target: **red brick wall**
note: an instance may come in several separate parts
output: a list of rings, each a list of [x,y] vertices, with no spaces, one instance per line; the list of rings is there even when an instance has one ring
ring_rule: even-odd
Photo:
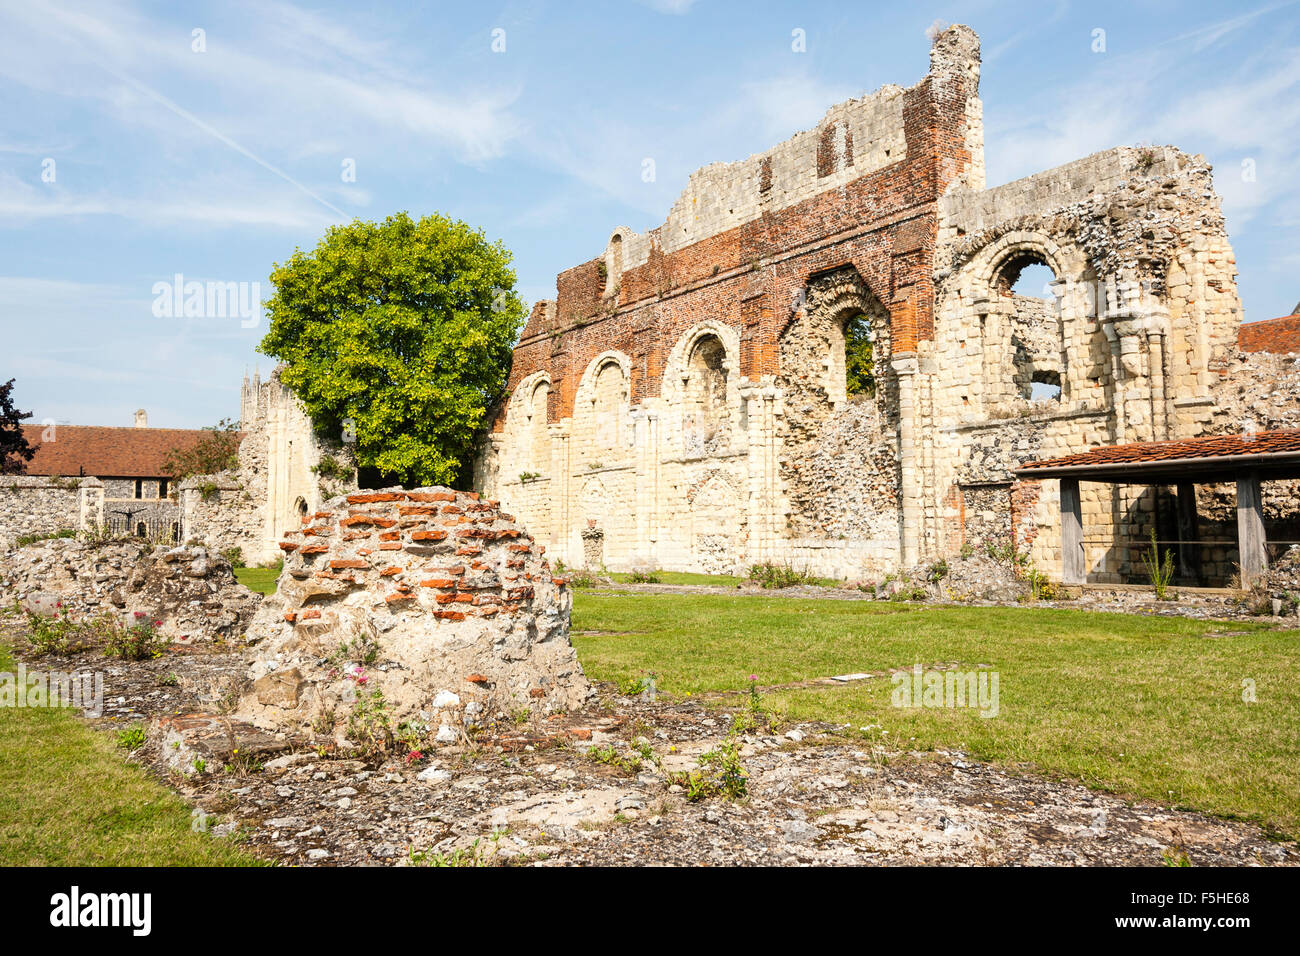
[[[936,82],[930,76],[902,94],[906,158],[817,195],[671,253],[663,253],[656,229],[648,262],[626,270],[618,280],[618,296],[606,298],[600,259],[593,259],[558,275],[554,326],[549,328],[543,307],[535,308],[515,354],[509,389],[525,377],[544,368],[552,378],[550,421],[570,416],[581,375],[596,355],[613,348],[632,358],[631,403],[657,395],[667,353],[690,327],[707,318],[736,327],[741,336],[740,374],[753,380],[778,373],[778,341],[795,296],[814,274],[851,263],[891,314],[891,342],[895,353],[915,352],[918,342],[933,338],[933,266],[937,198],[970,164],[965,138],[966,79],[953,73]],[[818,173],[835,160],[834,124],[828,123],[817,148]],[[770,163],[755,188],[770,189]],[[852,140],[845,141],[842,162],[852,164]],[[504,426],[504,404],[494,425],[498,431]]]

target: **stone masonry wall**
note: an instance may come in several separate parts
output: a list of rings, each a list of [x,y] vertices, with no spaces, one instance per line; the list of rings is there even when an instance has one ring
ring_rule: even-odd
[[[858,556],[846,559],[839,535],[875,534],[876,524],[897,524],[884,483],[879,481],[880,515],[831,520],[836,530],[814,541],[799,536],[827,523],[787,463],[818,453],[782,449],[787,397],[777,377],[790,385],[805,373],[782,368],[782,337],[792,325],[814,327],[845,316],[816,313],[807,302],[810,277],[848,269],[880,327],[880,368],[887,373],[890,351],[909,353],[933,333],[931,281],[936,200],[955,182],[982,187],[978,38],[967,27],[954,27],[936,39],[925,79],[906,90],[892,86],[831,108],[818,126],[746,161],[708,166],[693,175],[663,225],[645,234],[615,229],[603,255],[558,275],[556,301],[537,303],[515,351],[509,398],[502,403],[475,467],[476,488],[506,501],[559,559],[575,565],[584,561],[584,530],[603,531],[603,559],[614,569],[645,563],[688,570],[717,570],[765,560],[825,562],[822,573],[852,573],[893,560],[898,545],[873,540],[848,549]],[[822,401],[843,390],[843,368],[822,358],[820,377],[837,372],[841,383],[820,381]],[[874,468],[887,468],[894,438],[882,433],[880,450],[866,453]],[[705,394],[722,404],[702,428]],[[886,386],[885,414],[892,419],[894,393]],[[546,508],[534,499],[546,488]]]
[[[280,383],[277,371],[264,383],[255,375],[250,383],[246,376],[241,394],[241,437],[237,468],[219,474],[193,477],[185,481],[179,491],[183,540],[199,542],[218,551],[238,547],[246,564],[271,563],[281,556],[276,544],[285,531],[295,528],[303,515],[315,511],[323,499],[356,489],[355,470],[350,481],[323,479],[315,470],[327,454],[351,468],[351,460],[340,442],[322,441],[314,432],[310,420],[293,393]]]
[[[49,615],[66,612],[74,621],[104,615],[117,616],[129,624],[143,620],[159,622],[158,633],[180,644],[241,640],[262,597],[237,583],[229,563],[222,557],[194,547],[159,548],[133,537],[116,540],[89,542],[77,539],[54,539],[0,552],[0,581],[7,598],[16,598],[27,611]]]
[[[8,548],[21,536],[51,534],[63,530],[80,530],[97,527],[104,522],[104,504],[103,483],[95,478],[57,478],[21,475],[17,476],[0,476],[0,549]]]
[[[984,188],[978,37],[959,25],[936,38],[926,78],[908,89],[890,87],[830,109],[818,127],[740,163],[714,164],[694,174],[663,226],[640,235],[619,227],[600,256],[559,275],[556,301],[537,303],[516,349],[510,387],[475,466],[476,487],[507,502],[558,558],[574,565],[599,559],[615,570],[639,564],[703,571],[772,560],[843,578],[921,566],[991,536],[1006,536],[1048,575],[1061,570],[1058,483],[1016,482],[1014,471],[1028,461],[1110,444],[1187,437],[1221,428],[1240,369],[1235,345],[1241,318],[1233,253],[1208,162],[1170,146],[1113,149],[991,189]],[[1083,504],[1090,572],[1100,582],[1132,571],[1123,536],[1147,527],[1160,510],[1153,496],[1109,486],[1085,486]],[[872,402],[854,404],[845,393],[843,322],[864,315],[872,329],[877,392]],[[1015,294],[1015,282],[1030,264],[1046,265],[1055,277],[1043,297]]]

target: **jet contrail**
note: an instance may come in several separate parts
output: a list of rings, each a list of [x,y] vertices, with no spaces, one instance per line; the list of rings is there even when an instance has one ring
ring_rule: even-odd
[[[173,112],[303,192],[347,221],[352,217],[277,167],[266,161],[159,92],[139,81],[105,64],[101,64],[106,71],[167,108]]]

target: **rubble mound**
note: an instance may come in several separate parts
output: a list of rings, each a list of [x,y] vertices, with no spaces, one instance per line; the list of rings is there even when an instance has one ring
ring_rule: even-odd
[[[1017,603],[1028,593],[1029,587],[1011,562],[994,558],[982,550],[975,550],[963,556],[950,557],[933,563],[918,565],[902,576],[889,579],[874,586],[878,598],[922,600],[962,603]]]
[[[123,615],[130,620],[139,615],[160,623],[158,633],[176,642],[189,643],[240,639],[262,598],[237,582],[228,559],[200,547],[159,547],[139,539],[130,538],[101,542],[70,538],[52,538],[0,553],[0,579],[7,594],[29,612],[50,616],[65,612],[74,620],[104,614]]]
[[[570,595],[563,579],[553,577],[542,548],[494,502],[480,500],[476,494],[431,487],[412,490],[392,489],[334,497],[279,544],[286,557],[276,593],[265,601],[248,632],[254,655],[248,674],[252,687],[242,698],[237,713],[257,726],[292,733],[331,734],[348,740],[376,722],[397,727],[402,722],[437,729],[440,742],[452,742],[487,709],[565,711],[583,704],[592,693],[569,639]]]
[[[1294,607],[1300,600],[1300,545],[1291,545],[1280,557],[1269,566],[1265,580],[1266,587],[1271,597],[1283,600],[1288,605]]]

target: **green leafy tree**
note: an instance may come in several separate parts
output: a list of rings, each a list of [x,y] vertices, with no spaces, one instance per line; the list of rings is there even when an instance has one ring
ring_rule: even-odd
[[[176,485],[186,478],[197,475],[209,475],[238,466],[238,452],[241,439],[239,425],[229,419],[223,419],[214,426],[204,428],[196,441],[170,450],[163,461],[163,468]]]
[[[0,474],[24,474],[27,464],[36,453],[30,446],[22,430],[22,421],[32,417],[32,412],[21,412],[13,405],[12,396],[14,378],[0,386]]]
[[[259,350],[286,363],[280,379],[297,394],[321,435],[355,440],[356,462],[404,485],[455,484],[467,474],[475,439],[490,405],[500,396],[509,374],[513,346],[524,320],[524,305],[513,290],[515,279],[510,252],[464,223],[435,214],[415,220],[401,212],[380,223],[358,221],[329,229],[312,253],[297,252],[270,275],[276,290],[268,305],[272,324]]]
[[[876,384],[874,372],[873,347],[870,336],[871,330],[869,320],[866,315],[859,315],[848,320],[845,326],[845,350],[846,390],[849,395],[863,395],[874,396]]]

